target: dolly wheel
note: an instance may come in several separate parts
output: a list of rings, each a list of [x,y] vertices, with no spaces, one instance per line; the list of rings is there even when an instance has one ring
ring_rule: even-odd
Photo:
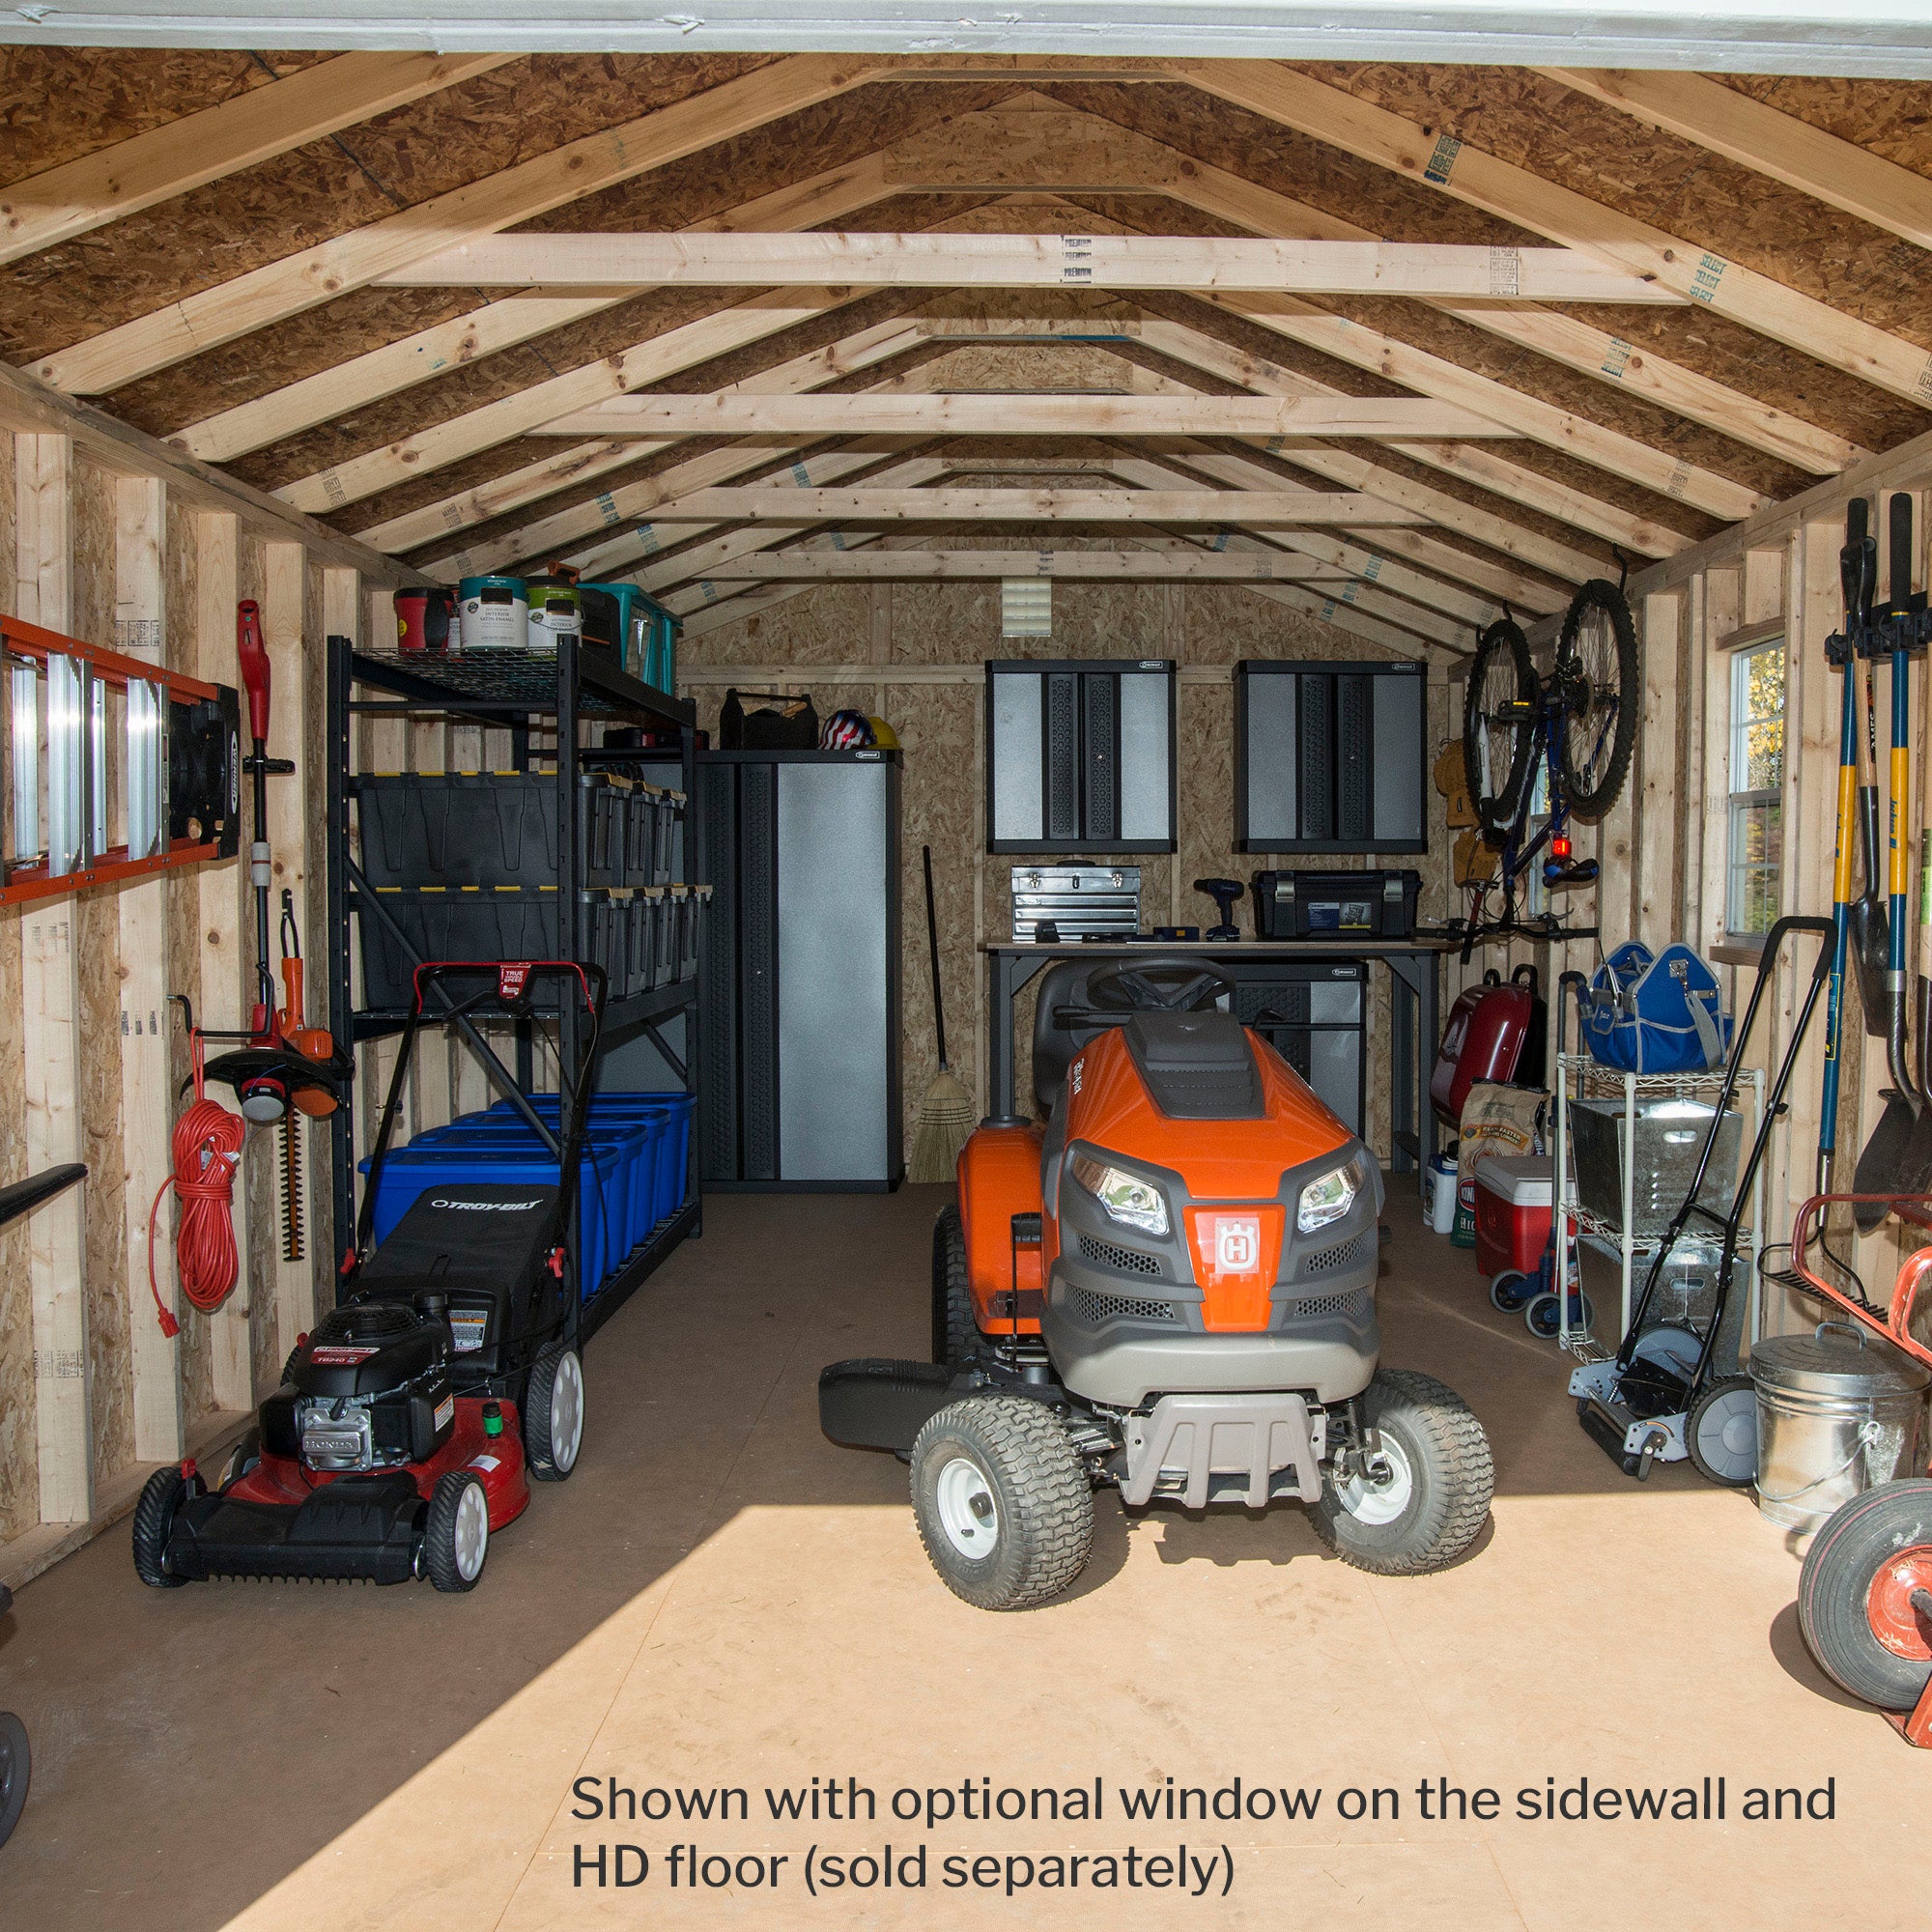
[[[1746,1489],[1755,1481],[1757,1469],[1756,1391],[1748,1376],[1720,1377],[1708,1385],[1689,1411],[1685,1432],[1687,1448],[1692,1463],[1708,1481],[1729,1488]]]
[[[524,1438],[528,1470],[534,1480],[554,1482],[566,1479],[574,1469],[582,1445],[585,1414],[584,1385],[580,1356],[565,1344],[554,1344],[540,1355],[531,1372],[522,1414]]]
[[[26,1800],[30,1778],[31,1761],[27,1735],[21,1720],[11,1712],[0,1712],[0,1846],[7,1842],[19,1819]]]
[[[1474,1539],[1487,1518],[1494,1483],[1491,1448],[1479,1420],[1456,1393],[1433,1378],[1414,1372],[1379,1370],[1357,1403],[1364,1425],[1378,1433],[1379,1447],[1364,1471],[1357,1466],[1339,1485],[1332,1464],[1311,1515],[1315,1529],[1346,1562],[1379,1575],[1406,1575],[1437,1570],[1452,1562]]]
[[[147,1585],[157,1588],[182,1587],[187,1579],[169,1574],[165,1568],[165,1554],[175,1517],[188,1488],[178,1466],[170,1464],[154,1472],[143,1489],[133,1516],[131,1537],[134,1562],[138,1577]]]
[[[1906,1712],[1916,1707],[1932,1669],[1932,1480],[1918,1478],[1888,1482],[1844,1503],[1817,1533],[1801,1573],[1798,1603],[1801,1631],[1811,1653],[1826,1672],[1849,1693],[1883,1710]]]
[[[1492,1307],[1502,1314],[1519,1314],[1539,1290],[1540,1274],[1506,1269],[1493,1277],[1490,1287],[1490,1297]]]
[[[1552,1291],[1535,1294],[1522,1309],[1525,1324],[1532,1335],[1544,1340],[1556,1340],[1560,1332],[1558,1295]],[[1594,1321],[1594,1308],[1588,1296],[1577,1290],[1571,1290],[1570,1324],[1573,1331],[1588,1332]]]
[[[439,1481],[430,1502],[422,1562],[437,1591],[458,1593],[471,1590],[481,1576],[486,1561],[489,1537],[488,1502],[482,1482],[472,1470],[459,1469],[446,1472]]]
[[[971,1361],[979,1346],[980,1332],[970,1289],[962,1216],[956,1205],[942,1209],[935,1223],[932,1247],[932,1359],[937,1364],[958,1368]]]
[[[1030,1608],[1059,1594],[1077,1578],[1091,1552],[1094,1522],[1092,1484],[1062,1422],[1042,1404],[1021,1396],[976,1396],[952,1404],[923,1425],[910,1457],[911,1494],[921,1540],[939,1577],[955,1595],[981,1609],[1004,1610]]]

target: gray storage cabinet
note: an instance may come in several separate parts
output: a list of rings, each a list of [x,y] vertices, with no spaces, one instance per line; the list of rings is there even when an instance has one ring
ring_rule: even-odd
[[[698,757],[698,872],[714,884],[713,913],[700,970],[701,1171],[706,1187],[782,1191],[890,1189],[901,1180],[900,1046],[899,753],[705,753]]]

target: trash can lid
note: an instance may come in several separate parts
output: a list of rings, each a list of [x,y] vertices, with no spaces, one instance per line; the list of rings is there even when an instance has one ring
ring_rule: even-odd
[[[1771,1386],[1807,1393],[1861,1397],[1922,1392],[1932,1381],[1932,1373],[1879,1337],[1845,1323],[1825,1323],[1812,1332],[1767,1337],[1753,1346],[1749,1364],[1752,1380]]]

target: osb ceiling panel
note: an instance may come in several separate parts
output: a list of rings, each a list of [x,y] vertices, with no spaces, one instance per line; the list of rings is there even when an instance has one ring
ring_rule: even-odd
[[[594,133],[670,104],[767,63],[767,56],[539,56],[520,60],[342,131],[340,139],[314,142],[16,264],[0,289],[0,337],[11,359],[27,361],[173,301]]]
[[[527,230],[560,232],[677,229],[864,156],[957,108],[962,92],[976,108],[1010,90],[1004,82],[998,90],[895,84],[861,89],[599,193],[565,205]],[[486,291],[361,289],[125,387],[108,400],[116,414],[162,436],[482,304]],[[658,332],[654,327],[631,327],[641,310],[629,303],[593,319],[574,333],[596,346],[578,354],[556,334],[533,338],[532,350],[561,369]],[[410,432],[375,425],[364,412],[365,444],[344,442],[316,461],[293,454],[288,443],[252,481],[283,481]],[[707,302],[713,308],[743,294],[733,290]]]
[[[1448,132],[1484,151],[1760,271],[1831,305],[1921,345],[1932,346],[1932,319],[1923,311],[1924,251],[1674,135],[1640,128],[1630,117],[1527,70],[1372,65],[1327,68],[1316,76],[1432,129]]]
[[[1055,85],[1054,97],[1396,242],[1546,246],[1548,240],[1386,169],[1221,101],[1206,102],[1197,90],[1122,86],[1079,88]],[[1885,449],[1927,427],[1923,412],[1709,311],[1665,306],[1591,309],[1572,304],[1563,311],[1871,449]],[[1640,152],[1645,136],[1629,118],[1600,107],[1594,111],[1621,123],[1627,173],[1634,137]],[[1533,355],[1540,380],[1561,380],[1561,366]],[[1612,199],[1557,168],[1553,177],[1607,202]],[[1316,76],[1342,86],[1342,70],[1315,69]],[[1923,253],[1899,243],[1919,260],[1906,267],[1923,278]],[[1747,175],[1747,183],[1774,188],[1762,176]],[[1591,105],[1568,90],[1559,90],[1579,107]],[[1698,161],[1716,163],[1719,158],[1694,149]],[[1778,269],[1766,269],[1779,279],[1792,280]],[[1846,217],[1819,211],[1842,225]]]
[[[1864,147],[1888,160],[1932,178],[1932,82],[1885,81],[1718,73],[1709,77],[1850,143]]]
[[[223,51],[96,49],[0,46],[0,185],[27,179],[332,58],[330,54],[282,51],[265,55]]]

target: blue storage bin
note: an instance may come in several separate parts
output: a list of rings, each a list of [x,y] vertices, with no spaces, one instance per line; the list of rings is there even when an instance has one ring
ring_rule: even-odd
[[[590,1126],[594,1135],[603,1124],[632,1122],[651,1128],[655,1155],[653,1179],[638,1238],[683,1207],[686,1196],[692,1121],[696,1104],[694,1096],[680,1092],[620,1092],[593,1095],[590,1105]],[[530,1095],[533,1106],[549,1122],[557,1120],[557,1102],[554,1094]],[[514,1117],[514,1104],[504,1099],[491,1108],[488,1118]]]

